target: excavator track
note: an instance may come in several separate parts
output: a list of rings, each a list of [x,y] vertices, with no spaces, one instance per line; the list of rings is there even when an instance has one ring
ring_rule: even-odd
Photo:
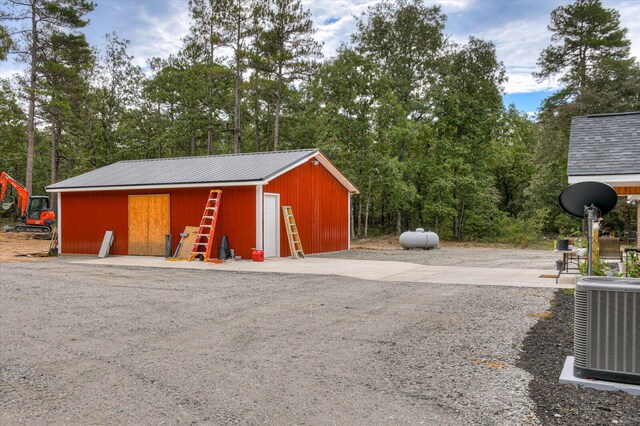
[[[51,231],[51,227],[49,226],[43,226],[23,225],[17,225],[13,228],[15,232],[22,232],[43,233],[50,233]]]

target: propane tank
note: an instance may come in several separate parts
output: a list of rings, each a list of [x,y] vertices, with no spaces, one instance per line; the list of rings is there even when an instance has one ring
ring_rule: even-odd
[[[427,250],[436,247],[439,242],[439,238],[436,233],[429,231],[425,232],[423,228],[418,228],[414,231],[408,231],[401,234],[399,241],[401,246],[405,249],[410,249],[421,248]]]

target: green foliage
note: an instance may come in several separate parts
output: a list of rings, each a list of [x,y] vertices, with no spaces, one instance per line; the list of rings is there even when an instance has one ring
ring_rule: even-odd
[[[640,278],[640,260],[638,254],[634,251],[628,251],[625,264],[626,268],[626,276],[633,278]]]
[[[24,166],[26,163],[26,137],[25,139],[27,117],[20,107],[17,97],[17,91],[12,88],[8,80],[0,80],[0,151],[3,153],[0,156],[0,170],[8,172],[11,176],[20,181],[24,181]]]
[[[6,27],[0,24],[0,61],[6,60],[8,52],[11,47],[13,42],[8,32]]]
[[[274,114],[274,150],[278,150],[280,142],[280,133],[281,117],[291,91],[287,89],[295,82],[306,77],[314,68],[314,60],[321,57],[321,45],[312,36],[315,31],[310,11],[304,9],[300,0],[262,0],[256,9],[261,16],[257,17],[254,59],[257,74],[265,77],[262,82],[270,94],[269,98],[273,104]]]
[[[578,0],[566,6],[559,6],[551,12],[551,23],[548,28],[553,33],[552,41],[559,43],[552,45],[543,50],[538,61],[540,69],[536,76],[545,78],[562,73],[561,80],[570,88],[576,91],[587,86],[589,80],[602,73],[603,69],[602,65],[606,62],[610,64],[616,61],[627,61],[631,43],[626,37],[627,30],[620,27],[620,15],[617,10],[603,8],[601,0]]]
[[[400,101],[405,104],[407,113],[425,109],[420,103],[425,85],[435,74],[437,56],[445,41],[443,33],[446,17],[442,14],[439,6],[427,6],[423,0],[401,0],[396,2],[384,1],[369,8],[357,21],[357,30],[351,37],[358,51],[381,66],[392,83],[393,92]]]
[[[598,257],[597,257],[595,261],[592,266],[592,276],[608,276],[612,270],[605,261]],[[588,273],[588,263],[589,262],[585,261],[579,264],[579,271],[581,275],[586,276]]]
[[[535,172],[534,153],[535,147],[539,137],[539,128],[535,122],[529,120],[527,116],[518,112],[511,104],[502,116],[496,137],[492,146],[493,155],[489,158],[491,171],[495,179],[495,184],[500,196],[499,209],[514,217],[527,210],[527,197],[526,191]]]
[[[624,231],[635,231],[637,227],[637,215],[638,203],[628,203],[626,197],[619,197],[617,205],[612,212],[605,216],[601,228],[603,230],[609,231],[609,233],[614,234],[621,237]]]
[[[543,239],[544,233],[544,228],[547,218],[550,213],[550,209],[546,208],[541,208],[535,212],[534,216],[528,217],[515,217],[504,215],[496,225],[500,232],[496,239],[507,242],[520,247],[525,247],[539,243]]]

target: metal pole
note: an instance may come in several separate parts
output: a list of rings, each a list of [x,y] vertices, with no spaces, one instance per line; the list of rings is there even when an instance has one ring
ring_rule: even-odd
[[[586,207],[585,205],[585,210],[587,211],[588,229],[588,271],[587,275],[592,277],[593,263],[593,257],[592,259],[593,251],[593,228],[595,208],[594,209],[593,205]]]

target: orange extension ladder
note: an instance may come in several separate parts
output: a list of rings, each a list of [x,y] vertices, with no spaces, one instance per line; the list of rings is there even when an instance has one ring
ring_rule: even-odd
[[[221,190],[211,190],[204,211],[198,231],[189,259],[189,261],[192,261],[201,255],[203,261],[207,262],[211,257],[213,241],[222,192]]]

